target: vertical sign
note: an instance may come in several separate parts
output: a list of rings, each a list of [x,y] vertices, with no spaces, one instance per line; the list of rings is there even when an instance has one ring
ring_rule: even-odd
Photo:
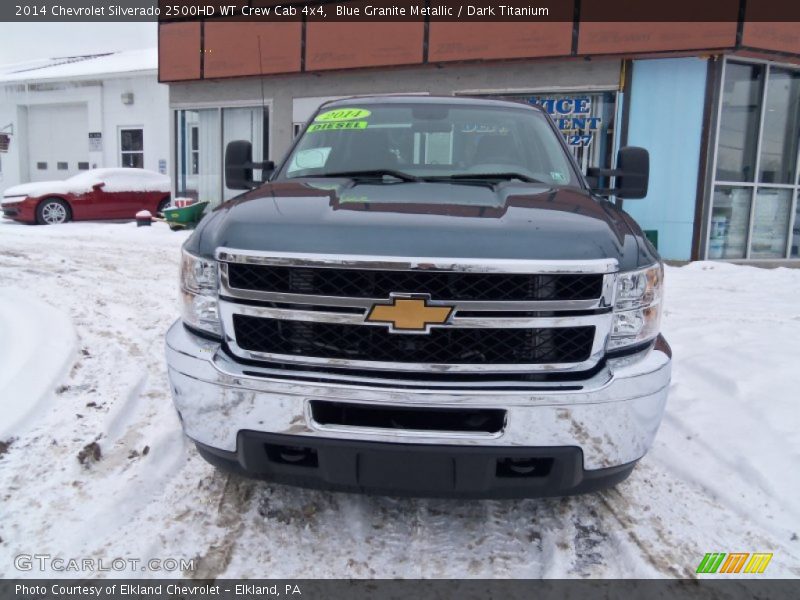
[[[98,152],[102,151],[102,132],[89,132],[88,136],[89,140],[89,152]]]

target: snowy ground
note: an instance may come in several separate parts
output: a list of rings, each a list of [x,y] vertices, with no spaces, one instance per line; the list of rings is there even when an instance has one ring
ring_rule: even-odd
[[[132,224],[76,224],[35,228],[6,222],[0,224],[0,576],[39,576],[39,571],[19,573],[13,558],[22,553],[60,557],[196,559],[195,577],[658,577],[691,576],[705,552],[774,552],[768,576],[800,577],[800,396],[791,379],[800,367],[800,270],[771,270],[707,263],[667,269],[667,306],[664,329],[675,353],[674,377],[666,416],[654,447],[629,480],[610,491],[576,498],[516,501],[401,500],[300,490],[219,474],[201,460],[182,437],[169,395],[162,350],[164,333],[176,314],[178,247],[186,236],[161,226],[139,230]],[[181,571],[117,575],[179,576]]]

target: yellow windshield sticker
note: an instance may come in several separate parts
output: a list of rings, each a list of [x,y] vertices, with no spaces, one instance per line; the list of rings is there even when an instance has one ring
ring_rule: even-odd
[[[315,122],[324,122],[347,121],[362,119],[369,117],[371,113],[369,110],[357,108],[345,108],[327,111],[318,115],[315,119]]]
[[[345,130],[360,130],[367,129],[368,125],[368,121],[336,121],[338,122],[315,123],[310,125],[307,130],[308,133],[322,131]]]

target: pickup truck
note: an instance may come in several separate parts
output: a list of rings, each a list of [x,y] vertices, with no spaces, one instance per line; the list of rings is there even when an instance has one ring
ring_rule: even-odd
[[[251,144],[235,140],[225,150],[226,187],[248,190],[209,213],[183,245],[180,278],[183,314],[166,335],[166,353],[172,394],[184,431],[207,461],[223,469],[290,485],[375,494],[475,498],[531,497],[591,492],[623,481],[652,444],[664,410],[670,378],[671,350],[660,333],[664,268],[656,250],[631,217],[606,198],[644,198],[649,174],[649,154],[639,147],[620,148],[615,169],[594,169],[585,178],[551,119],[542,108],[505,101],[459,97],[373,96],[328,102],[319,109],[279,165],[253,161]]]

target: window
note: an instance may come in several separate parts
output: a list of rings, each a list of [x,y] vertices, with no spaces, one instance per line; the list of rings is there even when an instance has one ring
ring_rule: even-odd
[[[797,219],[799,149],[800,145],[800,71],[766,64],[727,61],[725,65],[717,136],[716,163],[709,228],[707,256],[712,259],[765,259],[798,258],[800,240]]]
[[[68,170],[68,163],[66,162],[57,162],[57,169],[60,170]]]
[[[190,146],[190,171],[192,175],[197,175],[199,172],[199,127],[195,125],[190,128],[191,135]]]
[[[798,142],[800,135],[798,102],[800,102],[800,72],[771,67],[767,84],[763,131],[761,145],[759,180],[764,183],[787,184],[794,183],[797,164]]]
[[[760,106],[763,84],[763,68],[759,65],[749,65],[730,63],[726,67],[726,74],[722,97],[722,108],[719,131],[717,167],[717,179],[722,181],[745,182],[752,182],[754,177],[758,134],[758,126],[761,110]]]
[[[139,168],[144,168],[143,136],[143,129],[139,128],[131,129],[120,129],[120,164],[122,167]]]
[[[89,163],[87,162],[78,162],[78,170],[88,170],[89,168]]]
[[[560,93],[529,95],[511,95],[499,97],[507,100],[518,101],[540,106],[548,112],[561,132],[582,170],[585,174],[589,167],[609,168],[613,163],[612,151],[614,146],[616,99],[616,92]]]

